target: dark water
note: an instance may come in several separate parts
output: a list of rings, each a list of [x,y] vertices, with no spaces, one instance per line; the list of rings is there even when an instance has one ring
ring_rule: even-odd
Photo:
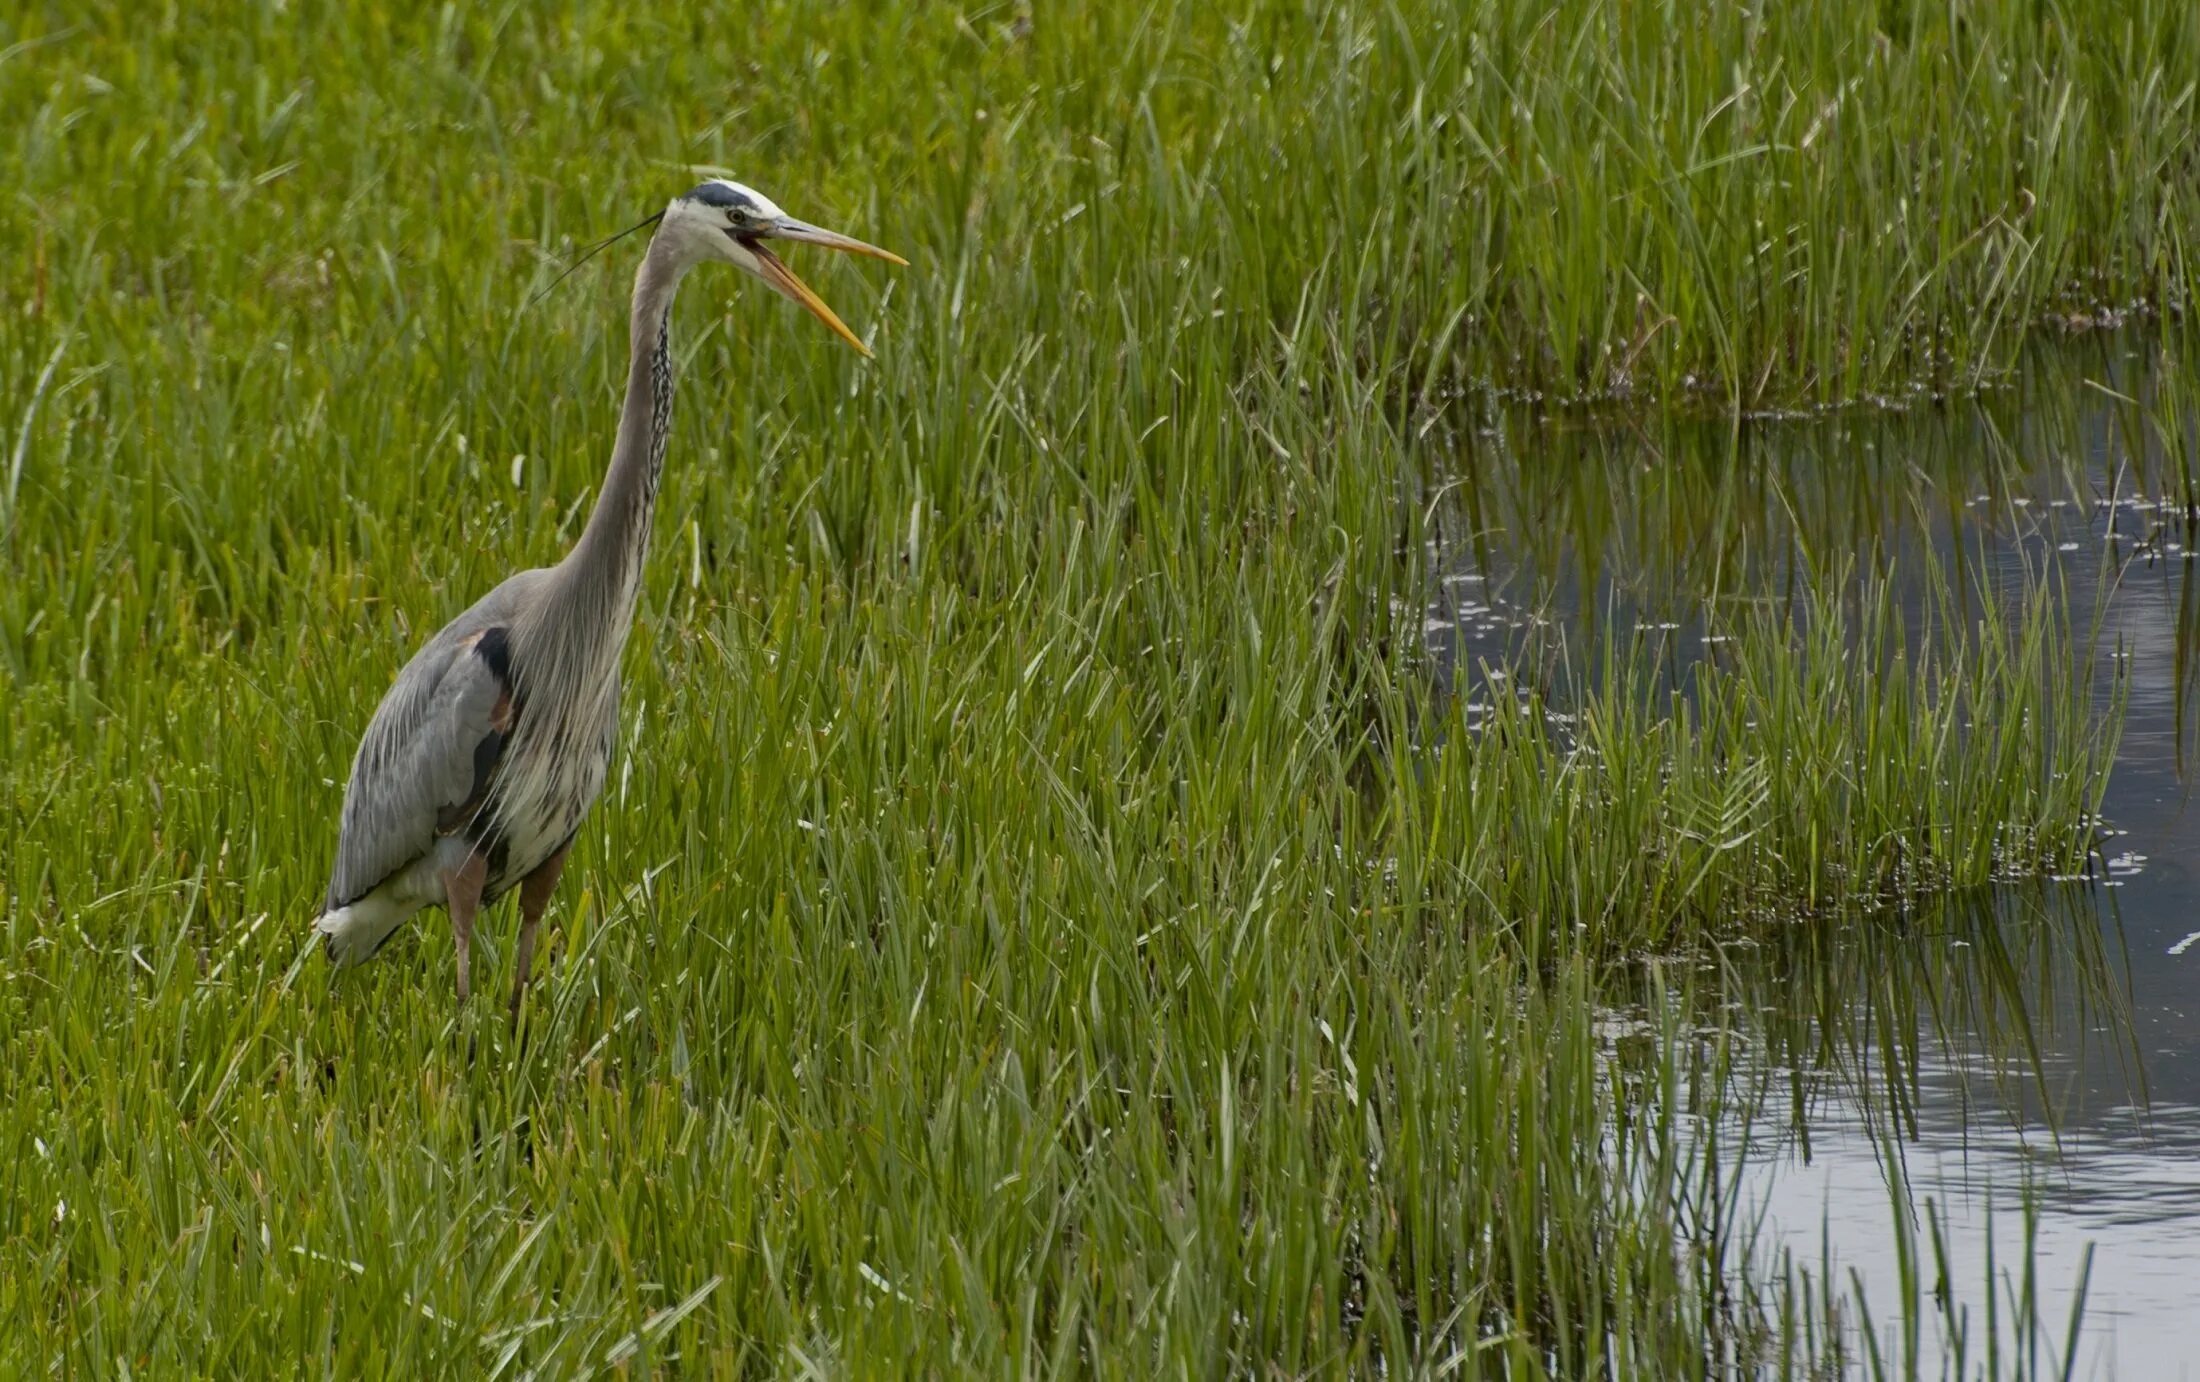
[[[2194,805],[2195,644],[2200,642],[2200,529],[2187,524],[2185,475],[2194,458],[2192,383],[2150,342],[2121,337],[2041,353],[2009,387],[1977,400],[1895,415],[1856,409],[1825,417],[1659,427],[1486,418],[1447,502],[1440,593],[1428,615],[1427,644],[1470,708],[1510,691],[1504,672],[1486,681],[1478,666],[1517,666],[1557,632],[1683,666],[1702,655],[1706,611],[1724,601],[1783,597],[1802,583],[1885,573],[1906,601],[1922,604],[1932,578],[2009,606],[2050,591],[2079,639],[2068,673],[2123,730],[2103,810],[2109,829],[2088,878],[2016,882],[1830,940],[1818,955],[1734,967],[1732,1005],[1762,1014],[1751,1033],[1759,1088],[1746,1121],[1721,1129],[1760,1266],[1783,1260],[1835,1303],[1856,1356],[1875,1343],[1886,1375],[1983,1375],[1989,1332],[2001,1340],[1998,1372],[2059,1375],[2073,1302],[2085,1301],[2070,1376],[2200,1379],[2200,808]],[[2011,1360],[2022,1318],[2034,1320],[2036,1357]]]

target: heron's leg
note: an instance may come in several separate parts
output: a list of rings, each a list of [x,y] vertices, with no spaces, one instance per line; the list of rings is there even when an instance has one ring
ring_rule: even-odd
[[[458,867],[443,872],[446,906],[453,924],[456,943],[457,991],[461,1003],[468,998],[470,990],[470,951],[474,925],[486,879],[487,857],[476,850]]]
[[[531,981],[532,956],[538,924],[558,883],[570,845],[569,841],[524,878],[520,886],[520,904],[521,920],[517,946],[516,972],[510,1003],[512,1018],[516,1021],[524,992]]]

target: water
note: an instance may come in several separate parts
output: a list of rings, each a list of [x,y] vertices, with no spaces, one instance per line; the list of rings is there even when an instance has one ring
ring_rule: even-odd
[[[1440,593],[1428,613],[1427,643],[1470,709],[1510,690],[1476,670],[1536,657],[1557,629],[1577,648],[1604,642],[1679,670],[1702,655],[1706,610],[1720,602],[1781,597],[1826,572],[1884,571],[1920,606],[1930,571],[2011,606],[2028,591],[2055,590],[2076,629],[2093,632],[2076,667],[2105,717],[2122,697],[2123,733],[2105,801],[2106,835],[2090,878],[2011,884],[1829,937],[1817,954],[1760,965],[1730,955],[1759,1082],[1737,1184],[1759,1264],[1786,1260],[1837,1300],[1853,1349],[1873,1342],[1888,1375],[1980,1375],[1994,1333],[2005,1373],[2021,1316],[2036,1324],[2027,1372],[2058,1373],[2073,1304],[2085,1304],[2071,1376],[2200,1378],[2189,1326],[2200,1301],[2200,810],[2193,801],[2195,645],[2200,642],[2200,530],[2187,528],[2179,457],[2193,455],[2192,417],[2147,342],[2117,337],[2037,355],[2013,386],[1976,401],[1896,415],[1856,410],[1814,419],[1638,428],[1495,418],[1475,436],[1446,510]],[[1740,1124],[1714,1134],[1741,1146]]]

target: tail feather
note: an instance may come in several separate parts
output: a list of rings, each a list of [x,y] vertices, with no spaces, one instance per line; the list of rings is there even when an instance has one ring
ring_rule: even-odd
[[[327,911],[314,922],[314,929],[321,935],[324,952],[332,963],[339,966],[357,965],[372,957],[403,922],[417,909],[417,905],[404,905],[378,894],[370,894],[349,905]]]

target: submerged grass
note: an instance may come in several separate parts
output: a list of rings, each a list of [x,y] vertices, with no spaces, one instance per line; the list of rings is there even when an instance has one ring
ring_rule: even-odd
[[[2041,1270],[2034,1246],[2043,1222],[2085,1193],[2069,1183],[2067,1132],[2085,1126],[2095,1098],[2142,1118],[2147,1101],[2140,1037],[2120,970],[2128,961],[2084,885],[2063,881],[1942,895],[1879,918],[1839,926],[1791,928],[1728,951],[1718,1001],[1751,1005],[1743,1079],[1764,1086],[1757,1099],[1729,1095],[1729,1104],[1758,1111],[1752,1126],[1730,1128],[1722,1141],[1757,1135],[1763,1161],[1797,1175],[1835,1159],[1867,1155],[1894,1188],[1884,1221],[1893,1270],[1880,1272],[1871,1293],[1849,1278],[1819,1242],[1842,1235],[1829,1221],[1869,1217],[1872,1205],[1829,1205],[1799,1224],[1763,1183],[1737,1195],[1743,1220],[1767,1210],[1786,1221],[1781,1243],[1758,1242],[1756,1260],[1780,1262],[1781,1298],[1796,1314],[1791,1333],[1817,1326],[1844,1346],[1861,1376],[1883,1377],[2089,1376],[2111,1355],[2081,1329],[2093,1254],[2088,1244],[2066,1275]],[[1972,1147],[1982,1164],[1957,1188],[1933,1162]],[[1979,1130],[1996,1125],[2019,1139],[1999,1146]],[[2079,1070],[2124,1072],[2092,1088]],[[1731,1025],[1731,1014],[1711,1013],[1713,1030]],[[1763,1110],[1785,1103],[1793,1110],[1777,1120]]]
[[[592,1369],[1213,1372],[1417,1366],[1472,1374],[1682,1376],[1795,1360],[1799,1344],[1696,1198],[1675,1041],[1622,1080],[1597,1026],[1615,974],[1643,952],[2075,859],[2097,803],[2104,744],[2058,667],[2073,636],[2055,602],[1936,608],[1921,639],[1881,585],[1722,615],[1733,641],[1682,685],[1625,646],[1468,724],[1428,687],[1419,621],[1442,392],[1469,377],[1568,392],[1708,380],[1728,400],[1839,396],[1988,369],[2065,283],[2169,300],[2185,289],[2192,10],[1924,7],[1883,21],[1658,6],[1478,11],[1096,6],[1048,13],[752,8],[735,24],[690,13],[240,8],[216,22],[116,6],[24,13],[0,63],[17,210],[1,222],[9,445],[0,518],[0,1215],[0,1361],[84,1371],[576,1373]],[[767,303],[699,275],[679,315],[684,385],[626,703],[628,750],[582,840],[523,1044],[484,1006],[455,1016],[440,923],[333,982],[304,944],[356,732],[412,645],[513,567],[552,559],[575,532],[605,452],[623,359],[622,272],[585,276],[523,313],[564,245],[679,191],[700,166],[726,166],[804,214],[909,254],[905,276],[816,275],[879,349],[868,367]]]

